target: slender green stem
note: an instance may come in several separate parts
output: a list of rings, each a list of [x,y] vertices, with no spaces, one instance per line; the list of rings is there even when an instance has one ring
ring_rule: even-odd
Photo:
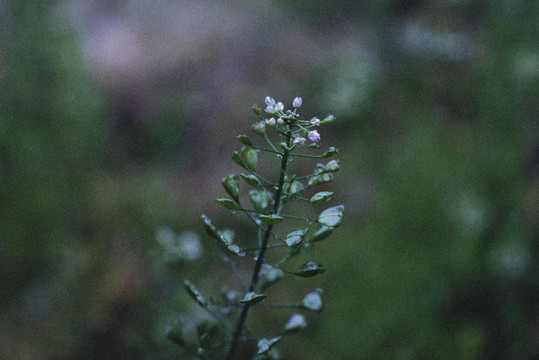
[[[264,307],[271,308],[284,308],[282,307],[289,308],[302,308],[302,304],[294,303],[285,304],[269,303],[256,303],[258,304],[254,304],[254,306]]]
[[[254,291],[258,282],[260,269],[264,261],[264,256],[268,246],[269,239],[272,233],[273,225],[268,225],[263,235],[262,246],[258,255],[255,265],[249,289],[249,291]],[[236,329],[233,335],[230,347],[227,354],[226,360],[232,360],[235,352],[239,344],[239,340],[243,329],[251,306],[251,304],[244,304]],[[278,187],[275,195],[273,207],[273,213],[278,213],[281,199],[282,192],[285,180],[286,168],[288,162],[289,152],[290,151],[284,150],[281,165]],[[286,134],[286,143],[289,144],[292,134],[291,128],[289,128]]]
[[[264,138],[266,141],[272,148],[275,152],[279,152],[278,151],[269,138],[265,132],[264,134]]]
[[[284,214],[280,214],[281,217],[295,219],[302,220],[310,222],[317,222],[318,220],[316,219],[303,217],[291,215]]]
[[[316,155],[300,154],[293,154],[289,156],[298,157],[315,158],[322,158],[322,155]]]

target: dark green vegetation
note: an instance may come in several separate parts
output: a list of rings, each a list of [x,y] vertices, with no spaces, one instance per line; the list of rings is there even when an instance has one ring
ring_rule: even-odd
[[[145,10],[143,1],[115,2],[78,11],[55,2],[27,1],[1,3],[0,62],[0,348],[6,358],[93,359],[171,359],[178,351],[163,335],[169,314],[190,309],[191,304],[180,283],[187,276],[206,290],[218,290],[225,280],[214,274],[220,261],[210,251],[210,241],[204,237],[205,257],[189,264],[166,265],[154,236],[159,226],[204,233],[199,217],[222,192],[219,180],[230,172],[228,155],[236,145],[235,138],[250,122],[250,106],[268,94],[285,101],[302,95],[309,113],[333,113],[337,118],[326,144],[338,146],[343,168],[333,186],[337,198],[347,209],[345,221],[330,239],[314,249],[328,270],[316,280],[324,290],[324,310],[295,341],[279,344],[286,359],[351,359],[531,359],[539,357],[536,325],[539,318],[539,178],[538,171],[539,57],[536,1],[369,1],[363,2],[273,1],[274,8],[246,9],[235,3],[230,12],[214,11],[224,28],[206,25],[213,13],[206,10],[197,30],[152,39],[152,25],[171,20],[159,17],[140,25],[139,36],[155,45],[137,55],[155,52],[183,34],[194,37],[208,27],[223,33],[185,42],[187,47],[168,55],[179,59],[141,68],[118,84],[92,60],[99,19],[138,19],[174,11]],[[230,215],[225,211],[208,214],[216,223]],[[125,45],[122,37],[108,48]],[[254,31],[249,20],[265,30]]]

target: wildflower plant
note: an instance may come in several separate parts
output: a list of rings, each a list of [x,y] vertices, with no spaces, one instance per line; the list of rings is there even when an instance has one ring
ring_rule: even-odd
[[[326,239],[341,222],[344,209],[342,205],[328,207],[323,205],[331,200],[333,191],[316,191],[317,187],[331,182],[341,165],[336,159],[316,164],[312,172],[304,175],[291,174],[290,164],[293,159],[328,159],[339,153],[336,148],[330,147],[323,153],[319,150],[322,137],[318,130],[336,119],[330,115],[321,120],[316,117],[307,120],[302,118],[298,112],[303,100],[299,96],[293,100],[291,109],[285,111],[284,105],[268,96],[265,100],[265,113],[256,105],[252,108],[259,119],[251,128],[260,137],[258,145],[246,135],[240,135],[236,138],[245,146],[231,155],[233,161],[246,172],[226,176],[222,181],[225,190],[229,197],[218,198],[215,202],[234,213],[243,213],[254,228],[252,239],[237,240],[234,231],[230,229],[219,229],[207,215],[201,215],[207,234],[215,240],[237,281],[237,290],[223,289],[220,297],[214,298],[204,294],[188,280],[184,280],[184,288],[197,304],[208,312],[214,320],[198,322],[194,339],[186,339],[184,325],[178,320],[171,323],[167,330],[168,338],[191,351],[198,359],[234,359],[239,347],[249,344],[253,349],[252,359],[280,359],[276,345],[288,334],[304,329],[308,326],[304,312],[318,312],[322,310],[322,290],[318,288],[301,296],[294,304],[265,303],[270,288],[286,275],[302,278],[312,277],[324,273],[325,269],[319,262],[311,260],[295,269],[288,268],[287,263],[291,258],[307,253],[316,242]],[[291,313],[287,321],[271,336],[256,334],[247,324],[248,315],[258,307],[285,309]],[[261,152],[278,159],[279,167],[271,177],[257,170],[259,156]],[[294,205],[301,202],[314,206],[315,217],[306,217],[294,212]],[[252,268],[248,283],[236,263],[240,261],[248,262]],[[249,191],[240,192],[246,184]]]

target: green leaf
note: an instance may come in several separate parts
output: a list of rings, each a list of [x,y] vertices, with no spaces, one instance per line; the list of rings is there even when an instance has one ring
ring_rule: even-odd
[[[313,235],[309,240],[309,242],[320,241],[326,238],[334,231],[334,227],[330,227],[324,226],[322,225]]]
[[[218,231],[219,237],[220,235],[220,240],[224,243],[228,245],[233,243],[235,236],[235,232],[231,229],[226,229],[224,230]]]
[[[222,183],[227,193],[237,202],[239,201],[239,177],[235,174],[231,174],[226,177],[222,179]]]
[[[197,324],[197,333],[200,347],[204,349],[208,349],[212,348],[217,339],[216,338],[219,328],[216,323],[204,320]]]
[[[234,162],[240,166],[244,168],[247,168],[247,165],[240,155],[237,151],[234,151],[234,152],[231,157]]]
[[[218,198],[220,199],[216,199],[216,203],[217,203],[225,207],[230,210],[234,211],[243,210],[243,208],[233,200],[232,199],[224,198]]]
[[[318,175],[323,173],[324,171],[325,166],[323,164],[319,163],[315,166],[314,173],[314,175]]]
[[[327,124],[333,122],[335,120],[335,116],[331,115],[329,115],[321,121],[320,124]]]
[[[320,157],[324,158],[328,158],[338,153],[338,149],[334,147],[331,147]]]
[[[240,142],[248,146],[249,146],[253,147],[254,145],[250,139],[245,135],[239,135],[237,138]]]
[[[311,277],[325,272],[325,269],[323,265],[319,263],[312,261],[311,261],[302,265],[298,271],[294,274],[304,277]]]
[[[295,313],[290,317],[288,321],[284,327],[285,332],[293,332],[304,329],[307,327],[307,323],[303,314]]]
[[[261,136],[264,136],[266,129],[266,125],[265,121],[261,121],[257,123],[252,125],[252,130],[257,134]]]
[[[209,303],[206,297],[201,294],[196,287],[187,280],[184,280],[184,287],[188,293],[200,306],[204,308],[208,306],[210,304]]]
[[[237,245],[233,243],[235,237],[235,233],[234,231],[230,229],[225,229],[227,230],[218,231],[219,237],[219,239],[224,247],[225,250],[230,253],[234,255],[240,256],[244,256],[245,253],[243,249]]]
[[[234,306],[238,305],[240,300],[241,300],[241,296],[239,292],[234,290],[231,290],[227,288],[224,288],[221,290],[221,294],[225,303],[228,305],[230,305]]]
[[[262,294],[258,294],[255,292],[248,292],[242,300],[240,300],[240,303],[247,304],[254,304],[258,303],[262,301],[266,298],[266,295]]]
[[[319,192],[313,195],[310,201],[312,204],[316,204],[328,201],[331,199],[334,193],[329,191],[321,191],[323,192]]]
[[[260,220],[268,224],[273,225],[277,224],[283,221],[285,219],[281,216],[276,214],[271,214],[267,215],[259,215]]]
[[[280,142],[279,145],[281,148],[282,149],[286,151],[290,151],[290,147],[284,142]]]
[[[338,206],[332,207],[325,210],[320,214],[318,218],[318,222],[322,225],[329,227],[334,227],[338,226],[341,222],[344,209],[343,204]]]
[[[262,115],[262,111],[260,107],[258,105],[254,104],[252,108],[255,113],[258,117],[263,118]]]
[[[271,200],[272,200],[270,195],[267,191],[263,190],[259,191],[260,190],[251,190],[250,189],[249,194],[250,201],[254,208],[256,212],[260,213],[264,213],[270,204]]]
[[[323,173],[319,175],[315,175],[309,178],[308,184],[309,186],[323,184],[329,183],[334,180],[334,177],[332,173]]]
[[[316,289],[315,291],[308,294],[303,298],[302,303],[302,307],[308,310],[315,311],[321,311],[323,306],[322,300],[321,297],[322,290],[320,289]]]
[[[241,152],[242,157],[249,169],[255,171],[257,166],[258,155],[256,151],[252,149],[250,149],[246,147],[242,147]]]
[[[326,164],[323,170],[323,172],[327,173],[330,172],[335,172],[339,170],[340,168],[340,164],[339,160],[332,160]]]
[[[287,235],[285,240],[287,245],[291,247],[296,245],[300,243],[304,238],[306,233],[307,233],[308,229],[299,229],[291,232]]]
[[[291,179],[288,179],[285,183],[283,187],[283,193],[286,195],[291,195],[296,194],[300,192],[305,189],[305,186],[299,181]]]
[[[241,173],[240,175],[242,178],[248,185],[253,186],[260,186],[261,184],[257,177],[251,174],[245,174]]]
[[[241,257],[245,255],[245,251],[242,248],[235,244],[226,244],[226,250],[230,253]]]
[[[284,272],[280,269],[264,262],[261,267],[259,274],[259,282],[261,290],[263,291],[284,277]]]
[[[205,228],[208,234],[212,237],[218,240],[220,240],[220,236],[221,237],[217,229],[211,222],[211,219],[206,215],[204,214],[201,216],[205,225]]]
[[[269,340],[264,338],[258,341],[258,350],[257,355],[260,355],[268,353],[273,345],[277,343],[281,338],[280,336]]]
[[[186,341],[183,329],[183,325],[181,321],[178,319],[174,319],[169,322],[165,330],[165,333],[168,339],[177,344],[177,345],[184,346],[186,345]]]

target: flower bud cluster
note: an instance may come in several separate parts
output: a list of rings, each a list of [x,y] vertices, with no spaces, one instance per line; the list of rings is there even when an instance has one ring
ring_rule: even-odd
[[[265,99],[266,108],[265,112],[274,116],[267,118],[262,117],[261,113],[257,112],[257,114],[263,121],[253,125],[253,130],[260,135],[265,135],[266,126],[283,135],[289,129],[293,131],[293,145],[298,146],[304,146],[309,139],[313,146],[321,140],[321,136],[318,130],[313,130],[312,128],[331,122],[335,119],[333,115],[328,116],[321,121],[318,117],[314,117],[310,120],[301,120],[300,116],[297,112],[298,108],[302,106],[302,97],[296,97],[292,102],[293,110],[284,111],[284,103],[278,102],[273,98],[268,95]]]

